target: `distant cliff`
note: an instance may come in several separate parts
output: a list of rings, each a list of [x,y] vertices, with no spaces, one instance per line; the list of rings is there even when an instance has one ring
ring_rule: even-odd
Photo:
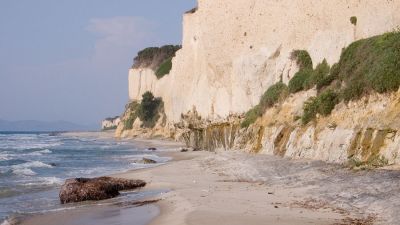
[[[172,68],[164,77],[157,77],[153,67],[134,67],[129,72],[129,94],[131,101],[140,102],[143,94],[149,91],[163,100],[162,123],[155,129],[146,129],[147,136],[151,136],[157,129],[157,134],[184,140],[190,145],[210,149],[240,149],[284,156],[319,159],[338,162],[355,161],[359,163],[375,161],[382,164],[400,164],[399,149],[400,135],[397,131],[400,127],[396,117],[398,108],[397,103],[400,94],[396,90],[396,76],[391,76],[394,88],[383,91],[373,87],[357,92],[364,83],[346,89],[352,80],[346,78],[346,74],[357,74],[351,68],[339,62],[360,55],[364,52],[348,50],[349,56],[343,56],[343,49],[354,43],[351,48],[357,49],[357,45],[382,44],[381,39],[362,42],[356,41],[397,30],[400,24],[400,1],[359,1],[337,0],[328,1],[306,0],[259,1],[254,0],[199,0],[197,8],[184,14],[182,49],[178,50],[172,60]],[[381,52],[373,50],[364,54],[381,58],[397,46],[398,40],[394,39]],[[121,124],[116,136],[134,136],[140,133],[125,131]],[[278,83],[288,86],[281,96],[281,89],[266,91]],[[379,76],[371,75],[362,81],[369,82]],[[338,67],[342,68],[338,76],[331,76]],[[384,68],[386,64],[382,59],[377,68]],[[243,122],[251,117],[251,121],[244,127]],[[279,96],[274,97],[275,91],[279,91]],[[303,64],[303,60],[308,60],[308,64]],[[360,96],[353,99],[352,94]],[[393,58],[399,56],[394,53]]]

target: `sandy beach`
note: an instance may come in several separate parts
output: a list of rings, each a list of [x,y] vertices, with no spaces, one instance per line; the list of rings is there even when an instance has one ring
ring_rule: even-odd
[[[358,219],[350,212],[325,203],[303,199],[308,188],[290,188],[271,186],[258,179],[256,171],[239,162],[246,157],[241,153],[233,153],[232,157],[225,153],[219,154],[204,152],[195,152],[197,153],[175,154],[176,161],[156,168],[117,175],[117,177],[128,178],[139,178],[149,181],[147,189],[168,188],[172,190],[160,197],[159,205],[162,213],[150,224],[154,225],[163,224],[188,224],[192,225],[199,224],[273,224],[351,224]],[[230,157],[225,160],[237,160],[232,162],[215,160],[219,157]],[[358,220],[367,223],[370,218]]]
[[[396,181],[400,175],[399,171],[353,171],[338,165],[306,160],[292,160],[266,155],[253,155],[240,152],[179,152],[179,143],[153,140],[149,141],[142,140],[145,146],[170,146],[168,151],[157,151],[158,155],[174,158],[171,162],[152,168],[143,169],[112,175],[116,177],[145,180],[148,184],[138,192],[154,193],[140,200],[148,200],[152,204],[145,204],[138,207],[134,204],[126,204],[122,207],[117,205],[111,205],[81,210],[79,209],[36,216],[23,222],[24,225],[42,224],[43,225],[52,224],[55,219],[62,221],[64,225],[86,224],[147,224],[155,225],[164,224],[184,225],[211,224],[273,224],[277,225],[304,224],[396,224],[398,204],[395,200],[400,198]],[[151,217],[139,218],[142,210],[147,211]],[[143,221],[133,223],[128,221]]]

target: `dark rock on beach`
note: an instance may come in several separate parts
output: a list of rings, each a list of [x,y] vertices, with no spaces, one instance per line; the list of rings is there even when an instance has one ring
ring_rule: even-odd
[[[151,147],[149,148],[147,148],[147,150],[152,151],[156,151],[157,149],[158,148]]]
[[[145,186],[147,182],[140,180],[131,180],[118,178],[106,177],[101,177],[97,178],[81,178],[67,179],[62,186],[59,194],[60,200],[62,204],[73,202],[78,202],[90,200],[102,200],[112,198],[117,196],[120,194],[119,191],[136,189]]]
[[[143,158],[140,160],[135,160],[134,163],[145,164],[155,164],[158,162],[152,159],[147,158]]]

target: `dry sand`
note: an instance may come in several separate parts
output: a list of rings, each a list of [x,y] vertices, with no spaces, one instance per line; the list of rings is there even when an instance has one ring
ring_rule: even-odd
[[[190,153],[176,153],[174,162],[159,167],[117,175],[117,177],[137,179],[143,179],[149,182],[145,189],[153,189],[168,188],[172,191],[155,198],[160,198],[161,215],[156,218],[151,224],[155,225],[164,224],[179,225],[183,224],[196,225],[217,224],[221,225],[250,224],[254,225],[261,224],[289,225],[298,224],[346,224],[344,220],[349,220],[350,213],[327,205],[311,206],[304,202],[302,196],[306,188],[293,189],[284,187],[278,188],[269,186],[263,182],[256,181],[251,167],[243,168],[234,168],[230,165],[239,164],[243,155],[234,153],[235,157],[229,157],[230,162],[217,161],[222,164],[215,163],[216,154],[207,152],[192,152]]]

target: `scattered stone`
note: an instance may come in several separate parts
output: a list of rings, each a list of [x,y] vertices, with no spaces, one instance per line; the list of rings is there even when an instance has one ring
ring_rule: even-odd
[[[186,148],[181,148],[180,152],[188,152],[190,150]]]
[[[202,151],[202,149],[198,148],[194,148],[193,151]]]
[[[146,186],[146,182],[142,180],[131,180],[118,178],[106,177],[99,177],[97,178],[79,178],[67,179],[61,188],[59,195],[60,200],[61,204],[73,202],[78,202],[92,200],[102,200],[112,198],[117,196],[120,194],[119,191],[126,190],[130,190]]]
[[[278,206],[274,206],[274,208],[280,208]]]
[[[273,195],[275,193],[271,192],[268,192],[268,195]]]
[[[156,151],[157,149],[158,148],[151,147],[146,149],[149,151]]]
[[[143,159],[133,161],[134,163],[141,164],[155,164],[158,162],[152,159],[146,158],[141,158]]]

